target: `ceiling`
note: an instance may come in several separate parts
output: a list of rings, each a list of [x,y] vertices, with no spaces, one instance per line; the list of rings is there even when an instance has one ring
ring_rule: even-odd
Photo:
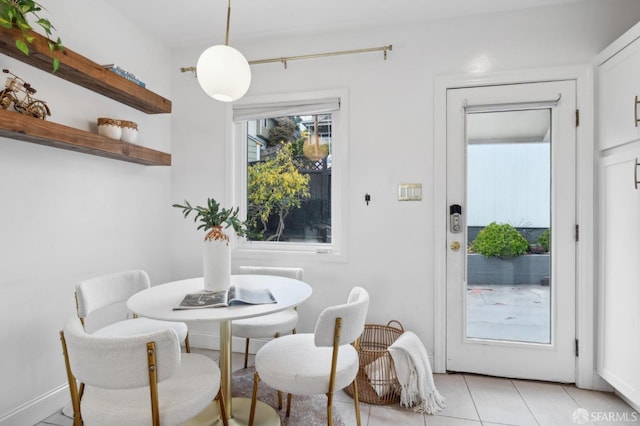
[[[578,2],[585,0],[369,0],[232,0],[230,46],[235,40],[248,39],[269,36],[284,36],[292,34],[311,34],[424,21],[460,16],[480,14]],[[190,0],[186,2],[169,2],[165,0],[106,0],[108,4],[119,10],[142,29],[172,48],[179,47],[195,42],[224,43],[227,7],[227,0]]]

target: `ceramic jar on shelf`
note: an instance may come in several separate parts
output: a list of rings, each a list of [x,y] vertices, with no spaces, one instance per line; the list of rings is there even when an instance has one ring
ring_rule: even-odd
[[[122,132],[121,140],[127,142],[131,143],[135,143],[137,139],[138,133],[138,127],[137,123],[130,121],[120,120],[120,125]]]
[[[120,126],[120,120],[117,120],[109,118],[97,118],[98,129],[98,133],[103,136],[118,140],[122,137],[122,129]]]
[[[112,118],[97,118],[98,132],[100,135],[125,142],[132,143],[136,142],[138,133],[138,124],[132,121],[112,119]]]

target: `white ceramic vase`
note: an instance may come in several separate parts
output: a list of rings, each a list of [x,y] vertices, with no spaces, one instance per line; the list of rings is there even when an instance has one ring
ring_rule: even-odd
[[[226,238],[208,239],[205,240],[203,249],[204,285],[205,290],[210,291],[214,291],[227,290],[231,284],[231,250],[228,238],[221,230],[217,230]]]

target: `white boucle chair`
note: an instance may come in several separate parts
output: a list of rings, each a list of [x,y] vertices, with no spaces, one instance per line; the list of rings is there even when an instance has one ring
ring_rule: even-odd
[[[127,318],[122,309],[104,314],[104,310],[119,304],[124,306],[131,296],[150,287],[150,280],[148,274],[141,270],[132,270],[95,277],[81,282],[76,287],[76,300],[78,316],[85,327],[85,321],[90,315],[102,310],[98,315],[103,323],[102,327],[96,329],[92,334],[104,337],[126,336],[149,332],[168,328],[172,328],[177,334],[180,341],[184,343],[186,352],[190,352],[187,324],[183,322],[164,321],[139,317]]]
[[[78,318],[72,318],[60,333],[74,415],[74,426],[91,426],[178,425],[196,416],[212,403],[220,388],[221,372],[213,360],[203,355],[181,353],[180,344],[174,329],[166,329],[133,336],[115,337],[101,337],[87,333]],[[218,398],[220,402],[220,413],[223,423],[227,424],[222,398]],[[84,392],[78,392],[77,380],[85,383]]]
[[[314,333],[301,333],[280,337],[269,342],[257,352],[255,360],[255,376],[249,425],[253,424],[258,387],[260,379],[274,389],[288,393],[286,415],[290,416],[291,394],[306,395],[327,394],[327,425],[332,426],[333,392],[354,383],[354,404],[358,426],[360,425],[360,414],[356,376],[359,369],[358,340],[363,331],[369,304],[369,293],[361,287],[355,287],[351,290],[346,304],[329,307],[322,311],[317,320]]]
[[[284,334],[291,332],[295,334],[295,330],[298,319],[298,313],[296,308],[290,308],[283,311],[256,317],[232,321],[232,336],[245,338],[245,347],[244,368],[247,368],[249,349],[249,343],[251,338],[276,338]],[[302,268],[280,267],[268,267],[240,266],[239,269],[240,274],[266,275],[279,276],[290,278],[302,281],[304,277],[304,272]]]

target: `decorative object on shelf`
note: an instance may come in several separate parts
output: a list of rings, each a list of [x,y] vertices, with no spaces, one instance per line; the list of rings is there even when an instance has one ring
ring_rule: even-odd
[[[138,132],[138,126],[136,122],[109,118],[97,118],[98,129],[98,133],[103,136],[118,140],[121,140],[128,143],[136,143]]]
[[[138,126],[136,122],[124,120],[120,120],[120,125],[122,133],[121,138],[122,141],[130,143],[135,143],[137,139],[138,133]]]
[[[45,120],[47,116],[51,115],[49,108],[44,101],[33,98],[31,95],[36,93],[36,89],[16,75],[12,73],[7,69],[3,69],[3,72],[12,75],[8,77],[4,88],[0,93],[0,107],[7,110],[13,103],[13,108],[20,113]]]
[[[112,139],[120,140],[122,136],[122,129],[120,125],[120,120],[113,119],[109,118],[97,118],[98,129],[98,133],[103,136],[108,137]]]
[[[146,87],[146,84],[138,79],[135,75],[125,70],[114,64],[109,64],[105,65],[101,65],[106,69],[109,70],[125,78],[126,79],[135,83],[142,87]]]
[[[201,54],[197,62],[196,69],[196,76],[201,87],[207,94],[218,101],[227,102],[235,101],[241,98],[248,90],[251,83],[251,70],[248,62],[244,56],[237,50],[229,46],[229,27],[231,10],[230,1],[228,0],[226,35],[224,45],[216,45],[208,48]]]
[[[231,209],[220,208],[220,204],[214,199],[208,198],[206,207],[199,206],[193,207],[186,199],[184,205],[174,203],[172,207],[181,208],[186,219],[191,212],[195,212],[194,222],[201,222],[197,229],[202,229],[206,232],[203,253],[204,279],[204,289],[210,291],[217,291],[229,289],[231,282],[231,256],[229,243],[230,239],[223,229],[232,228],[238,236],[244,236],[246,232],[246,225],[238,218],[239,208]]]
[[[14,27],[20,29],[22,37],[15,40],[15,44],[18,50],[29,56],[29,49],[28,44],[33,42],[34,36],[30,33],[34,30],[27,19],[27,14],[32,14],[36,19],[36,24],[40,26],[44,31],[48,41],[48,45],[51,52],[56,50],[60,51],[64,50],[59,36],[56,41],[51,40],[52,32],[55,28],[48,19],[41,18],[38,13],[44,9],[41,5],[33,0],[0,0],[0,26],[10,29]],[[59,59],[53,58],[53,73],[59,69]]]

